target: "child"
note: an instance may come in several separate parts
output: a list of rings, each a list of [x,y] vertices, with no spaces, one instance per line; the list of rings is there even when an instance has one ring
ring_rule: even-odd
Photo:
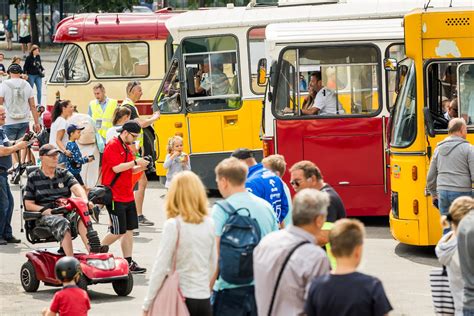
[[[80,279],[81,273],[80,263],[75,257],[63,257],[56,262],[55,269],[57,278],[63,283],[63,289],[55,293],[49,309],[44,309],[42,314],[45,316],[56,316],[57,314],[66,316],[71,315],[78,316],[87,315],[90,308],[90,301],[87,292],[77,286],[76,283]]]
[[[82,164],[85,164],[94,160],[93,156],[86,157],[88,156],[83,157],[78,146],[76,142],[80,137],[80,131],[84,129],[84,127],[79,127],[74,124],[70,124],[67,129],[67,133],[69,137],[69,141],[66,146],[66,150],[70,151],[72,156],[67,158],[66,163],[66,167],[74,176],[81,186],[82,185],[84,188],[84,182],[80,174],[82,168]]]
[[[168,170],[166,177],[165,187],[169,188],[171,182],[175,174],[185,170],[191,170],[189,156],[183,152],[183,141],[182,137],[178,136],[174,136],[168,139],[168,150],[163,167]]]
[[[387,298],[380,280],[371,276],[356,272],[356,270],[361,261],[365,231],[363,224],[359,221],[355,219],[341,219],[336,222],[329,235],[329,240],[332,248],[332,252],[337,262],[337,267],[331,274],[323,276],[317,277],[313,280],[310,288],[305,306],[305,311],[308,316],[321,315],[336,315],[340,316],[349,315],[379,316],[386,315],[392,308]]]
[[[459,224],[464,217],[474,208],[474,199],[467,196],[462,196],[455,199],[451,205],[447,216],[442,216],[442,226],[446,228],[446,226],[450,227],[453,229],[443,236],[438,243],[435,249],[436,254],[440,263],[446,267],[450,287],[454,303],[455,311],[455,315],[462,315],[463,311],[463,293],[464,281],[462,277],[459,259],[459,255],[457,245],[457,233]]]

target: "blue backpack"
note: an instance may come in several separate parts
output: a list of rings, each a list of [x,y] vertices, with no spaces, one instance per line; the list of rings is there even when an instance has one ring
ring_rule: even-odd
[[[224,280],[229,283],[238,285],[251,283],[253,280],[253,250],[258,244],[261,238],[261,232],[257,220],[251,217],[250,212],[247,208],[240,208],[235,210],[229,202],[222,200],[215,203],[224,210],[229,216],[224,226],[220,241],[220,251],[218,263],[219,265],[220,277]],[[246,211],[246,215],[239,214],[238,211]]]

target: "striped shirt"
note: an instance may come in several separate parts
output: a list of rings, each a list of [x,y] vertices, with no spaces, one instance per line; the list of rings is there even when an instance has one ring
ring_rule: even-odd
[[[34,170],[29,174],[26,186],[24,200],[33,200],[38,205],[47,206],[53,204],[58,198],[67,198],[71,197],[71,187],[78,183],[72,174],[65,169],[57,168],[55,172],[55,177],[51,178],[45,175],[41,169]]]

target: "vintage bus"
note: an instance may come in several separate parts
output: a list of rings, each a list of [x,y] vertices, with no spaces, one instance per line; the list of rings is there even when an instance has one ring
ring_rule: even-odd
[[[265,88],[256,84],[258,60],[265,55],[264,39],[266,26],[271,23],[335,20],[341,21],[364,16],[368,19],[376,17],[385,18],[401,17],[413,7],[401,3],[402,10],[397,4],[383,7],[376,2],[368,6],[364,0],[330,1],[307,1],[305,5],[301,5],[301,1],[287,0],[276,6],[229,7],[221,9],[186,12],[167,21],[166,26],[173,38],[173,44],[177,46],[175,55],[171,60],[166,77],[156,96],[154,106],[162,112],[160,120],[155,123],[155,130],[160,131],[158,136],[157,173],[165,176],[166,170],[162,167],[166,154],[166,143],[169,136],[180,135],[184,138],[185,151],[190,153],[192,169],[198,173],[209,188],[215,188],[214,166],[222,159],[228,157],[233,150],[239,147],[246,147],[253,150],[257,157],[262,157],[262,101]],[[211,69],[219,73],[227,88],[225,93],[215,94],[219,90],[196,93],[196,80],[202,73],[203,66],[209,63]],[[398,29],[396,38],[401,42],[402,35],[401,26],[397,25]],[[392,51],[399,50],[402,46],[393,46]]]
[[[400,85],[400,91],[394,107],[390,141],[392,208],[390,214],[390,226],[393,237],[403,243],[414,245],[435,245],[442,234],[439,210],[432,205],[431,197],[426,190],[426,180],[431,158],[438,143],[447,137],[447,121],[444,117],[443,103],[458,98],[458,116],[464,118],[468,124],[468,141],[473,144],[474,138],[474,24],[474,13],[471,2],[467,3],[454,2],[455,8],[439,9],[430,8],[414,10],[404,18],[406,53],[407,58],[398,62],[398,74]]]
[[[102,83],[106,90],[107,96],[122,101],[126,96],[126,86],[129,80],[137,80],[141,82],[143,89],[143,96],[137,107],[140,114],[147,115],[152,113],[152,101],[164,75],[167,61],[173,54],[169,33],[165,26],[165,21],[171,17],[180,13],[168,10],[164,10],[148,14],[133,13],[105,14],[94,13],[74,15],[63,20],[59,23],[53,42],[65,44],[56,65],[47,83],[47,104],[50,108],[58,98],[65,99],[70,99],[80,113],[87,113],[89,101],[94,99],[92,88],[96,83]],[[151,127],[144,131],[144,147],[146,155],[154,153],[154,132]]]
[[[278,153],[284,155],[289,166],[301,160],[310,160],[320,168],[326,182],[333,186],[343,199],[348,216],[363,216],[388,215],[390,207],[390,188],[387,156],[385,152],[386,125],[395,83],[393,74],[382,72],[383,59],[387,56],[402,57],[404,52],[402,20],[398,14],[392,18],[380,19],[363,19],[304,23],[270,24],[266,30],[266,42],[269,60],[276,61],[271,69],[269,101],[265,110],[264,139],[265,154]],[[312,72],[320,72],[324,88],[320,93],[329,95],[339,108],[332,114],[304,115],[303,103],[308,94],[308,86]],[[289,182],[288,172],[284,179]]]

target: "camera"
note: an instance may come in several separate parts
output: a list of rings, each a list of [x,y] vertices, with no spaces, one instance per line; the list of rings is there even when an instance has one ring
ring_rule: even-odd
[[[156,173],[156,169],[154,163],[153,157],[151,155],[147,155],[142,158],[149,162],[146,172],[149,173]]]
[[[26,133],[23,138],[23,141],[30,142],[28,141],[32,140],[35,136],[34,132],[30,131],[31,132]]]

